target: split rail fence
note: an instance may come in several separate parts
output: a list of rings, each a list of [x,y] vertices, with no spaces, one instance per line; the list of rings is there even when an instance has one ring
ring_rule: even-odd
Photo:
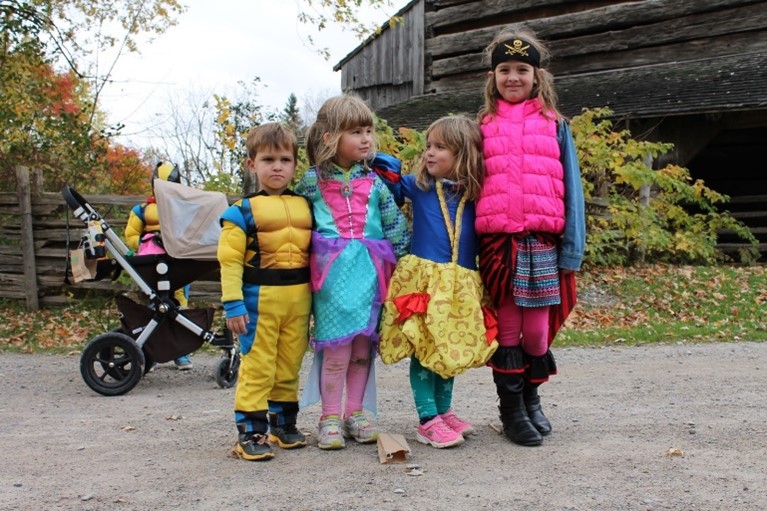
[[[106,295],[123,293],[137,286],[129,279],[90,281],[68,284],[65,280],[69,249],[77,248],[84,228],[82,221],[74,217],[60,193],[40,192],[40,174],[20,166],[16,171],[17,193],[0,193],[0,299],[24,301],[28,310],[36,310],[40,308],[65,305],[88,295]],[[83,194],[87,200],[118,234],[122,235],[131,206],[146,200],[144,196],[91,195]],[[216,273],[196,281],[191,288],[191,300],[196,303],[206,303],[216,306],[220,301],[220,284]]]

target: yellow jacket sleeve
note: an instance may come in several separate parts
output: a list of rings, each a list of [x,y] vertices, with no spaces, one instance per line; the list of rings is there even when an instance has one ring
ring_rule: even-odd
[[[138,250],[140,238],[144,230],[144,221],[138,216],[134,210],[131,210],[125,229],[125,235],[126,245],[135,252]]]
[[[247,242],[247,237],[245,232],[233,222],[223,220],[221,234],[219,239],[217,255],[220,265],[222,296],[222,302],[228,302],[237,300],[242,301],[243,297],[242,289],[243,271]]]

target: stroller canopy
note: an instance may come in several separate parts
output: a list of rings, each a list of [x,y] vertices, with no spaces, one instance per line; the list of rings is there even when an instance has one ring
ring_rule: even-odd
[[[217,259],[217,247],[221,229],[219,219],[228,206],[226,195],[220,192],[202,191],[183,185],[158,179],[153,182],[162,234],[163,247],[171,257],[182,259],[192,259],[213,261]]]

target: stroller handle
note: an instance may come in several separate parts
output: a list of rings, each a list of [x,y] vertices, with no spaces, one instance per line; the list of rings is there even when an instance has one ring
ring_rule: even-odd
[[[125,255],[131,252],[125,244],[114,232],[109,224],[75,189],[68,185],[63,185],[61,193],[66,203],[73,211],[75,216],[87,225],[91,222],[98,222],[104,235],[106,236],[107,246],[113,254],[116,252]]]
[[[71,209],[76,209],[82,207],[84,207],[88,205],[87,201],[77,192],[73,188],[68,185],[64,185],[62,189],[61,193],[65,201]]]
[[[61,193],[66,203],[73,211],[77,217],[84,221],[91,220],[101,220],[100,216],[90,205],[75,189],[68,185],[64,185],[62,188]]]

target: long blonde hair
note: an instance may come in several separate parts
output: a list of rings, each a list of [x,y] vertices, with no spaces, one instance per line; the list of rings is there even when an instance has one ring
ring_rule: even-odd
[[[443,117],[433,122],[426,131],[426,140],[429,141],[431,137],[437,138],[444,143],[446,147],[452,151],[455,156],[455,162],[450,174],[450,179],[462,183],[465,187],[466,200],[477,200],[484,180],[485,170],[482,149],[482,136],[478,122],[463,115]],[[416,171],[416,185],[423,190],[429,190],[433,184],[434,180],[426,168],[426,150]]]
[[[321,166],[333,162],[336,158],[340,139],[345,131],[360,127],[374,127],[374,115],[370,109],[360,97],[350,94],[344,94],[327,99],[318,111],[317,118],[307,133],[306,146],[310,161],[313,165]],[[374,154],[376,149],[374,140],[369,153]],[[326,142],[324,137],[326,133],[330,135]]]
[[[522,39],[533,45],[539,51],[541,67],[534,67],[534,84],[531,94],[531,98],[538,98],[543,108],[544,115],[557,119],[562,116],[557,107],[557,96],[554,88],[553,77],[545,68],[550,58],[550,53],[548,48],[530,28],[521,27],[509,27],[500,32],[485,49],[485,56],[489,66],[493,51],[501,42],[513,39]],[[496,87],[494,68],[486,81],[484,89],[484,95],[485,103],[478,115],[480,122],[486,116],[494,116],[497,112],[497,100],[502,96]]]

